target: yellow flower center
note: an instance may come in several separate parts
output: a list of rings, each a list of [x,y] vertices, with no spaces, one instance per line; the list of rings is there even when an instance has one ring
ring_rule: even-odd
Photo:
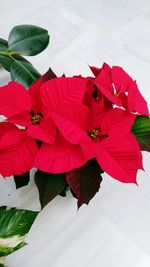
[[[35,125],[40,123],[40,116],[41,115],[37,114],[33,116],[32,119],[32,124],[34,124]]]
[[[96,139],[98,137],[99,133],[99,129],[94,129],[91,131],[89,131],[89,135],[92,139]]]

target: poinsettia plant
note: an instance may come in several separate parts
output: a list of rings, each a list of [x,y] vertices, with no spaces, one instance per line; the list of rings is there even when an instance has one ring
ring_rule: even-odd
[[[39,191],[39,197],[42,208],[55,197],[59,195],[65,196],[68,189],[77,200],[78,209],[83,203],[87,204],[99,190],[102,179],[102,173],[105,172],[118,181],[125,183],[137,183],[136,179],[138,170],[143,168],[141,150],[150,151],[150,121],[147,103],[138,88],[137,84],[121,67],[115,66],[111,67],[105,63],[99,68],[91,66],[91,76],[87,77],[78,76],[68,77],[64,75],[58,78],[51,68],[43,75],[36,71],[30,62],[26,60],[24,56],[32,56],[37,54],[47,47],[49,39],[47,31],[36,26],[28,25],[22,25],[13,28],[7,41],[0,38],[0,65],[10,72],[12,81],[5,85],[0,87],[0,114],[4,118],[0,123],[0,174],[6,179],[13,176],[17,188],[28,185],[32,168],[36,168],[35,177],[35,183]],[[7,253],[3,253],[0,237],[0,257],[15,251],[16,246]],[[31,222],[33,222],[37,214],[30,211]],[[2,216],[8,213],[7,209],[2,209]],[[3,238],[8,235],[3,231]],[[22,246],[22,239],[18,245]]]

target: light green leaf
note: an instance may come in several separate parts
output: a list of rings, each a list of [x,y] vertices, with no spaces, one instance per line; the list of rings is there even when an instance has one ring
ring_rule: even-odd
[[[24,239],[29,231],[38,213],[38,212],[13,208],[8,208],[4,206],[3,206],[1,207],[0,208],[0,257],[5,256],[19,249],[25,245]]]
[[[12,247],[1,247],[0,245],[0,257],[3,257],[8,255],[18,250],[28,244],[24,243],[26,242],[22,242],[17,245],[18,246]]]

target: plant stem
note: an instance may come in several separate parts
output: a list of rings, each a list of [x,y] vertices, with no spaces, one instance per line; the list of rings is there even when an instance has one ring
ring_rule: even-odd
[[[27,53],[27,51],[16,51],[8,52],[0,51],[0,55],[8,56],[12,57],[10,56],[17,55],[22,55]]]

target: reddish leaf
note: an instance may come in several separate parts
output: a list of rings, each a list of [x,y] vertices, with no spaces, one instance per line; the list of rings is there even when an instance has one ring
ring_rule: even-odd
[[[76,196],[77,196],[78,200],[78,207],[79,209],[83,203],[88,204],[89,202],[99,190],[100,186],[101,181],[102,183],[102,178],[100,174],[102,171],[99,166],[95,159],[89,160],[86,164],[79,168],[69,172],[66,175],[67,181],[70,187],[73,191]]]

